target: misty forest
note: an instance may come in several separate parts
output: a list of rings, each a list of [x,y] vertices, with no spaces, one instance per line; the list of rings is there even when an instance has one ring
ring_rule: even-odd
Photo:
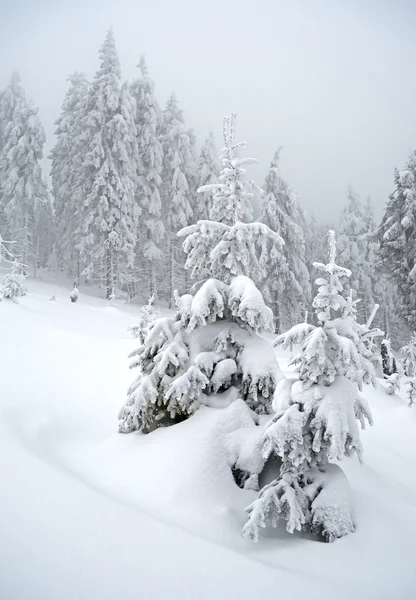
[[[5,599],[264,598],[410,599],[414,591],[416,417],[414,405],[416,389],[416,149],[403,164],[391,164],[391,190],[378,214],[365,190],[346,185],[337,218],[303,206],[282,165],[286,149],[278,145],[263,168],[264,180],[253,181],[250,140],[245,141],[245,115],[230,108],[222,123],[222,137],[190,128],[175,92],[161,106],[151,70],[152,55],[139,55],[135,79],[125,80],[117,49],[117,30],[109,29],[98,52],[96,75],[70,72],[52,138],[47,141],[38,108],[31,100],[17,69],[0,93],[0,440],[4,493],[0,503],[0,597]]]

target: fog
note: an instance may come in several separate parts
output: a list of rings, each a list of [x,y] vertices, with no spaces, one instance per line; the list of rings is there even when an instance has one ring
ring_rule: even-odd
[[[54,144],[53,129],[66,89],[66,78],[73,70],[82,71],[92,78],[98,65],[98,50],[109,27],[114,29],[124,77],[130,79],[136,75],[140,54],[145,52],[150,74],[156,83],[156,92],[162,107],[171,91],[176,92],[188,125],[196,130],[199,140],[212,128],[221,149],[221,126],[223,115],[237,112],[237,137],[249,141],[249,154],[258,158],[259,163],[250,169],[250,175],[261,185],[274,149],[283,145],[281,170],[296,191],[303,206],[320,220],[336,220],[344,202],[349,182],[364,197],[371,194],[378,216],[393,185],[394,166],[401,167],[416,139],[416,78],[414,69],[416,4],[410,1],[377,1],[343,0],[331,1],[227,0],[191,1],[155,0],[148,2],[128,0],[19,1],[0,0],[0,89],[7,85],[12,69],[19,69],[27,94],[38,105],[47,136],[47,152]]]

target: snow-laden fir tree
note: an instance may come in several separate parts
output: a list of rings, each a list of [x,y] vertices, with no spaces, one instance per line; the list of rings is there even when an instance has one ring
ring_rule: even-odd
[[[373,275],[375,268],[374,242],[372,240],[372,224],[371,205],[368,200],[365,206],[357,194],[350,185],[348,189],[348,200],[343,212],[338,231],[338,242],[339,260],[346,267],[351,270],[353,274],[349,281],[344,282],[348,289],[354,289],[354,296],[362,300],[358,306],[358,312],[360,320],[367,320],[372,307],[375,303],[373,289]]]
[[[274,155],[263,187],[264,191],[264,197],[261,221],[283,238],[285,242],[283,249],[284,262],[283,264],[279,253],[276,261],[272,255],[265,265],[267,276],[264,282],[264,291],[265,299],[272,308],[276,318],[276,328],[278,332],[285,331],[300,320],[311,300],[311,288],[309,274],[306,264],[304,231],[306,222],[301,208],[288,184],[281,175],[279,167],[279,161],[280,149]]]
[[[135,201],[138,155],[135,119],[136,106],[127,84],[122,83],[120,66],[113,34],[110,29],[100,51],[100,67],[89,89],[85,116],[82,122],[84,131],[82,142],[89,149],[84,157],[84,166],[82,176],[85,196],[83,206],[82,219],[83,227],[80,245],[81,257],[85,265],[84,274],[88,279],[96,278],[105,286],[107,298],[115,291],[128,284],[131,279],[140,210]]]
[[[193,414],[201,404],[219,407],[224,406],[241,396],[257,414],[270,412],[272,394],[281,375],[271,345],[260,336],[261,331],[272,329],[272,312],[264,303],[261,294],[249,278],[241,275],[232,280],[229,285],[216,279],[207,280],[194,296],[187,294],[176,297],[176,316],[159,318],[152,324],[143,344],[131,354],[132,359],[131,368],[139,367],[139,373],[128,391],[128,398],[119,415],[121,432],[126,433],[136,430],[148,432],[158,427],[180,422]]]
[[[141,211],[139,237],[136,249],[136,260],[142,274],[140,288],[144,285],[150,295],[158,295],[158,273],[160,274],[163,251],[163,240],[165,231],[161,216],[161,202],[160,191],[162,179],[163,153],[160,137],[162,122],[162,115],[154,93],[154,83],[148,75],[148,71],[144,56],[139,61],[141,76],[133,81],[130,89],[132,95],[136,102],[136,121],[137,139],[139,159],[137,165],[137,174],[136,201]]]
[[[37,265],[40,250],[40,227],[44,222],[40,217],[42,210],[51,214],[50,200],[40,165],[43,155],[43,146],[45,142],[45,134],[37,113],[38,109],[28,100],[21,84],[19,75],[15,72],[1,100],[2,105],[1,110],[4,131],[3,136],[4,143],[0,153],[0,196],[1,210],[5,223],[1,225],[0,233],[5,237],[5,233],[16,242],[12,251],[23,263]],[[6,114],[9,121],[3,121]]]
[[[14,246],[14,242],[4,240],[0,233],[0,268],[8,271],[3,280],[0,289],[0,299],[7,298],[12,300],[17,303],[19,298],[27,294],[27,290],[25,286],[25,279],[27,275],[27,267],[19,262],[9,249]]]
[[[239,158],[238,153],[246,147],[246,142],[235,143],[235,114],[224,120],[223,130],[225,146],[222,152],[223,167],[218,182],[198,189],[201,194],[210,191],[214,194],[210,220],[202,220],[181,230],[178,236],[185,237],[184,248],[188,255],[185,267],[190,271],[192,280],[202,281],[210,277],[214,277],[226,283],[230,282],[234,276],[242,274],[253,280],[255,284],[260,284],[267,276],[266,266],[272,259],[276,267],[285,262],[282,251],[284,243],[279,234],[271,230],[267,225],[257,222],[247,222],[252,216],[251,200],[253,196],[254,184],[247,180],[245,165],[255,162],[253,158]]]
[[[11,271],[5,275],[2,283],[2,287],[0,287],[0,301],[4,298],[10,299],[16,303],[17,303],[19,298],[25,296],[27,293],[27,289],[25,286],[25,280],[27,273],[23,269],[20,263],[16,260],[13,264]]]
[[[182,112],[179,108],[176,96],[172,93],[163,112],[162,146],[164,159],[162,177],[162,193],[163,215],[166,232],[166,249],[168,280],[167,295],[171,306],[173,299],[173,295],[176,288],[185,288],[185,274],[183,268],[183,254],[177,239],[177,231],[192,222],[193,214],[192,206],[195,193],[195,183],[196,165],[194,151],[194,135],[192,131],[186,128]]]
[[[52,189],[54,200],[56,227],[56,239],[55,246],[56,258],[59,269],[69,276],[80,278],[81,266],[79,248],[82,237],[82,204],[84,200],[84,191],[83,187],[84,175],[83,169],[85,156],[87,149],[83,144],[85,114],[88,97],[89,84],[84,74],[76,72],[68,77],[69,87],[64,100],[61,114],[55,123],[56,143],[50,154],[52,162],[51,171]]]
[[[205,188],[206,191],[202,191],[198,196],[195,203],[194,214],[194,220],[196,221],[209,219],[213,201],[211,189],[205,187],[218,182],[219,171],[220,171],[213,133],[211,131],[203,143],[201,150],[197,170],[197,185],[198,189]]]
[[[368,326],[358,324],[355,317],[355,301],[343,298],[341,279],[352,275],[350,271],[335,264],[336,252],[335,233],[329,232],[329,264],[315,264],[321,275],[316,282],[319,287],[313,302],[318,326],[301,323],[277,338],[276,343],[288,347],[296,343],[301,346],[291,362],[299,373],[297,379],[282,379],[276,390],[273,403],[276,414],[266,427],[259,444],[265,458],[273,454],[281,461],[279,477],[261,490],[258,498],[247,509],[249,518],[242,533],[245,537],[258,540],[259,529],[269,524],[275,527],[280,519],[285,519],[288,532],[308,528],[330,541],[354,531],[355,526],[350,499],[349,485],[345,475],[336,463],[344,457],[355,454],[362,460],[362,449],[357,421],[364,427],[365,420],[371,423],[371,413],[358,391],[362,384],[373,382],[374,331],[370,334]]]
[[[154,305],[155,297],[154,295],[150,296],[147,304],[141,307],[138,319],[136,324],[129,328],[134,338],[139,338],[140,344],[144,344],[146,338],[151,326],[155,320],[159,317],[159,311],[155,309]]]
[[[404,374],[407,378],[407,395],[410,407],[414,404],[416,396],[416,334],[413,334],[409,341],[401,350],[403,361]]]
[[[132,367],[139,367],[140,373],[128,391],[128,400],[119,413],[121,433],[139,430],[147,432],[159,426],[178,422],[192,415],[201,404],[223,406],[240,397],[257,413],[269,413],[271,406],[271,399],[281,374],[271,346],[260,334],[264,330],[272,330],[273,319],[272,310],[265,305],[262,295],[248,275],[256,270],[258,264],[255,242],[267,236],[273,237],[278,245],[282,243],[280,237],[262,224],[245,224],[233,221],[232,225],[211,221],[200,221],[197,225],[185,228],[179,234],[188,236],[184,243],[185,250],[191,252],[188,268],[197,269],[198,273],[203,268],[208,277],[195,294],[176,295],[177,312],[174,318],[160,318],[153,323],[142,345],[132,354],[133,360]],[[232,203],[231,218],[236,219],[245,212],[247,197],[243,197],[240,192],[237,198],[225,193]],[[239,185],[243,179],[240,160],[229,154],[223,170],[237,171]],[[228,248],[231,261],[226,260],[218,269],[216,257],[222,244]],[[216,230],[211,255],[206,255],[207,249],[204,233]],[[231,187],[237,180],[223,176],[224,185]],[[246,486],[257,487],[256,475],[246,481]],[[204,267],[199,262],[205,254],[208,262]],[[221,278],[213,277],[218,272]]]
[[[416,149],[410,155],[404,169],[395,171],[395,190],[389,197],[381,223],[377,231],[378,240],[380,245],[379,254],[382,269],[390,277],[397,287],[400,298],[400,310],[403,317],[411,329],[416,329],[416,249],[415,229],[416,208]]]

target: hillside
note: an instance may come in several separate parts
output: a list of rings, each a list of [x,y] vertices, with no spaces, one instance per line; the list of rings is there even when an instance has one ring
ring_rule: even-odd
[[[81,294],[78,304],[69,303],[68,290],[53,284],[28,281],[29,294],[18,305],[4,299],[0,306],[0,594],[5,600],[163,599],[168,597],[186,599],[278,598],[295,599],[413,599],[416,580],[414,549],[416,537],[416,410],[408,408],[401,396],[386,396],[382,385],[364,390],[374,415],[375,427],[363,432],[365,464],[360,466],[355,459],[345,460],[343,466],[352,485],[358,526],[356,533],[327,545],[305,535],[288,535],[283,526],[264,533],[257,545],[242,540],[239,533],[245,521],[244,510],[256,493],[238,488],[231,479],[223,447],[241,415],[233,405],[226,409],[201,409],[193,418],[175,427],[159,430],[148,436],[117,434],[117,413],[132,377],[126,355],[137,345],[126,329],[133,324],[137,308],[120,303],[114,308],[101,299]],[[286,371],[288,355],[278,352],[280,367]]]

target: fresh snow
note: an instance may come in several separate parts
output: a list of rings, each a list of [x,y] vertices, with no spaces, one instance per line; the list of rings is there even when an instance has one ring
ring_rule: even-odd
[[[78,303],[70,303],[69,289],[46,283],[27,281],[29,293],[16,304],[4,298],[0,305],[0,474],[0,599],[11,600],[179,599],[286,598],[291,600],[320,599],[411,600],[415,591],[416,493],[416,411],[407,406],[406,394],[387,396],[384,382],[378,381],[376,389],[364,385],[363,393],[372,410],[375,426],[362,432],[364,465],[352,458],[341,461],[352,491],[356,532],[327,545],[306,534],[287,534],[283,521],[276,529],[262,531],[258,545],[241,539],[240,532],[247,518],[243,509],[257,497],[255,490],[238,488],[231,475],[231,466],[256,472],[261,469],[261,458],[253,452],[262,429],[255,422],[265,423],[268,417],[253,415],[240,400],[224,408],[201,407],[192,418],[174,427],[160,429],[148,435],[117,433],[117,414],[131,380],[127,355],[138,345],[127,330],[136,323],[139,307],[118,302],[115,307],[80,290]],[[280,366],[288,374],[289,351],[277,349]]]

